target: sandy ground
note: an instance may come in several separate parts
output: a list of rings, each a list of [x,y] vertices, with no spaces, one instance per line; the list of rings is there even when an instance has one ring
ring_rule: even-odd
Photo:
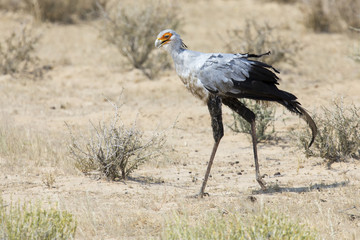
[[[139,71],[130,69],[114,47],[108,45],[99,35],[95,21],[74,25],[40,24],[35,28],[43,35],[36,52],[42,63],[54,66],[43,79],[34,81],[10,76],[0,76],[0,102],[2,123],[5,128],[14,129],[24,138],[35,135],[42,139],[37,142],[30,137],[33,145],[38,145],[39,158],[18,154],[17,158],[5,155],[1,157],[0,191],[4,199],[58,201],[62,207],[75,215],[78,220],[77,239],[146,239],[159,236],[168,218],[176,211],[181,211],[193,216],[215,210],[248,208],[262,206],[281,212],[300,222],[316,228],[323,239],[360,239],[360,233],[360,161],[352,159],[342,163],[335,163],[329,168],[319,158],[306,158],[289,137],[288,133],[290,129],[307,127],[305,123],[278,107],[277,112],[285,122],[280,119],[276,124],[276,130],[280,140],[276,143],[262,143],[258,145],[261,169],[269,186],[279,185],[278,191],[262,192],[255,180],[252,151],[249,139],[243,134],[234,134],[227,126],[213,166],[207,189],[211,196],[201,199],[188,198],[199,190],[213,143],[209,114],[206,106],[187,92],[173,70],[166,71],[156,80],[150,81]],[[241,27],[245,18],[255,18],[279,27],[282,35],[297,39],[303,47],[296,57],[297,67],[283,66],[280,87],[295,94],[307,110],[314,111],[324,105],[329,107],[334,97],[344,97],[346,102],[360,106],[360,66],[349,57],[355,40],[344,34],[314,34],[302,25],[302,12],[298,7],[249,0],[239,1],[180,1],[181,13],[184,23],[180,34],[190,49],[208,52],[220,52],[225,50],[223,42],[227,29]],[[134,180],[123,182],[112,182],[83,175],[76,170],[68,157],[67,146],[70,137],[65,122],[73,128],[74,132],[87,131],[90,127],[89,121],[95,122],[113,117],[113,108],[106,99],[117,101],[121,94],[121,117],[125,123],[132,123],[136,118],[138,127],[149,133],[157,129],[164,130],[167,136],[166,151],[164,157],[146,164],[133,174]],[[0,11],[0,30],[5,34],[25,20],[22,15]],[[50,174],[57,180],[50,189],[43,183],[43,179]],[[232,118],[230,110],[224,109],[224,124],[231,124]],[[253,204],[248,197],[253,195],[257,199]]]

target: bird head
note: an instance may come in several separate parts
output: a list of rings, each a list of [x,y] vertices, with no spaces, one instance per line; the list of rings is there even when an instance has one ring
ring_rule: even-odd
[[[179,34],[177,34],[174,30],[168,29],[166,30],[164,30],[159,33],[155,42],[155,47],[159,48],[163,47],[167,50],[170,51],[174,49],[186,48],[186,46],[182,41]]]

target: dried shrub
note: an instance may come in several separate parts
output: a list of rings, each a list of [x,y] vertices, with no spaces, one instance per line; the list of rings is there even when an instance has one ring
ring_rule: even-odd
[[[76,22],[76,20],[85,20],[94,18],[99,16],[99,12],[95,2],[95,0],[25,0],[26,10],[30,11],[37,20],[41,21],[58,22],[67,24]],[[105,5],[106,1],[104,0],[103,2]]]
[[[300,144],[305,150],[307,156],[318,156],[327,160],[328,164],[339,161],[343,161],[350,157],[359,158],[360,154],[360,121],[359,108],[354,105],[345,106],[341,99],[333,100],[333,108],[322,107],[322,111],[321,115],[314,115],[313,118],[318,127],[318,134],[314,142],[313,152],[307,147],[311,134],[308,129],[297,134]]]
[[[42,68],[37,67],[39,60],[34,54],[36,45],[40,39],[40,35],[33,34],[32,29],[27,26],[23,26],[20,30],[12,32],[10,36],[6,38],[3,42],[0,42],[0,70],[1,74],[30,74],[36,77],[42,76]]]
[[[274,28],[270,26],[266,23],[260,26],[256,21],[252,20],[246,20],[244,27],[239,29],[233,29],[228,31],[228,39],[232,40],[225,45],[227,51],[235,53],[235,52],[248,53],[258,54],[263,53],[270,51],[271,55],[264,57],[263,61],[271,65],[281,62],[287,62],[291,64],[295,64],[293,59],[293,55],[299,51],[300,47],[296,40],[290,40],[287,38],[283,38],[275,33],[274,32]]]
[[[111,11],[102,10],[104,17],[104,22],[101,34],[109,43],[115,45],[119,51],[128,61],[134,68],[139,69],[150,79],[154,78],[162,69],[170,67],[167,60],[167,54],[160,51],[153,53],[155,37],[161,30],[169,28],[176,29],[178,28],[180,21],[178,13],[178,7],[171,2],[159,1],[142,1],[126,5],[120,4]]]
[[[343,1],[336,1],[337,7],[339,14],[343,21],[345,21],[346,25],[346,29],[350,26],[360,28],[360,0],[345,0]]]
[[[319,0],[313,0],[309,1],[305,1],[305,24],[308,28],[312,29],[316,32],[335,32],[340,31],[342,23],[341,23],[339,15],[335,5],[335,1]]]
[[[304,4],[305,18],[305,24],[308,28],[312,29],[316,32],[340,32],[348,29],[349,26],[356,27],[360,27],[360,0],[346,0],[342,1],[326,0],[303,0]]]
[[[273,2],[277,2],[281,4],[292,4],[298,1],[299,0],[267,0],[265,1]]]
[[[354,45],[353,53],[351,53],[351,56],[355,61],[360,62],[360,38],[359,38],[357,43],[355,44]],[[360,35],[360,28],[352,28],[351,26],[351,30],[355,32]]]
[[[42,181],[46,187],[50,189],[53,188],[56,181],[56,179],[54,173],[49,173],[51,172],[44,174],[42,178]]]
[[[248,100],[244,99],[240,100],[243,104],[255,113],[256,119],[256,130],[257,142],[260,142],[269,140],[274,139],[273,133],[275,132],[275,124],[274,126],[275,118],[275,107],[265,107],[253,100]],[[243,118],[236,113],[232,112],[234,122],[228,127],[235,132],[245,133],[251,135],[251,125]],[[271,129],[269,132],[269,127]]]
[[[22,0],[1,0],[0,3],[0,9],[6,10],[9,11],[17,11],[24,8],[24,5]]]
[[[39,203],[35,204],[28,202],[21,204],[19,202],[15,203],[5,204],[0,195],[0,238],[3,239],[13,240],[24,239],[74,239],[77,226],[77,224],[72,214],[66,211],[60,211],[56,205],[46,209]]]
[[[141,165],[150,160],[159,156],[166,138],[162,134],[155,132],[150,138],[145,139],[143,132],[137,129],[136,123],[129,127],[125,126],[119,122],[119,116],[117,108],[115,116],[111,122],[100,122],[96,125],[92,124],[91,139],[87,139],[82,135],[78,140],[71,134],[70,154],[75,161],[75,166],[81,171],[86,174],[92,171],[98,171],[105,175],[110,180],[121,179],[125,179],[135,170]]]

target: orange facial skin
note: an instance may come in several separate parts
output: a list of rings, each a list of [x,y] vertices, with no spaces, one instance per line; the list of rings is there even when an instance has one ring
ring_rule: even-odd
[[[161,41],[161,45],[167,44],[170,40],[171,36],[172,38],[172,33],[168,32],[164,34],[163,33],[162,37],[161,37],[157,39]]]

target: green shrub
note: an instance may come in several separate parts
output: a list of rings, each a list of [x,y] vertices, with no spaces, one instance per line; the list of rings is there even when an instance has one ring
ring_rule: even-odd
[[[145,1],[135,2],[131,4],[123,5],[121,2],[113,11],[107,12],[103,9],[104,21],[103,29],[101,35],[111,44],[115,45],[119,51],[128,61],[134,68],[139,69],[150,79],[154,78],[162,69],[171,66],[166,59],[167,54],[160,51],[153,53],[155,37],[160,31],[168,28],[177,29],[180,22],[177,6],[170,2],[151,0],[153,1]]]
[[[244,216],[238,213],[225,215],[221,214],[207,214],[201,219],[196,219],[196,222],[193,222],[187,217],[176,215],[174,219],[171,223],[168,223],[160,239],[191,239],[218,240],[227,239],[225,240],[258,239],[316,239],[317,237],[315,233],[308,228],[298,223],[294,223],[284,216],[270,211],[265,211],[255,215],[248,214]]]
[[[333,108],[322,107],[322,111],[321,115],[314,115],[313,118],[318,127],[318,134],[314,142],[312,151],[307,148],[309,139],[311,135],[308,129],[298,134],[300,143],[305,150],[308,156],[313,155],[321,157],[327,160],[329,164],[338,161],[342,161],[349,157],[359,158],[360,154],[360,121],[359,108],[354,105],[346,106],[341,99],[333,100]]]
[[[255,113],[256,119],[256,130],[257,142],[259,142],[273,139],[272,135],[275,131],[275,124],[274,126],[275,118],[275,107],[268,107],[256,102],[255,100],[250,100],[244,99],[240,101],[247,107]],[[243,118],[239,115],[233,111],[233,123],[229,127],[232,131],[236,132],[245,133],[251,135],[251,125]],[[267,131],[270,127],[271,131]]]
[[[41,240],[48,239],[74,239],[77,225],[75,220],[72,215],[66,211],[61,211],[55,206],[45,209],[39,203],[35,205],[28,202],[23,204],[17,203],[15,204],[11,203],[7,205],[0,196],[0,238],[3,239],[13,240],[24,239],[37,239]]]
[[[101,122],[97,125],[92,124],[92,130],[90,139],[86,139],[83,134],[78,141],[71,132],[70,154],[75,161],[75,166],[85,174],[95,170],[100,172],[106,176],[109,180],[115,180],[116,178],[125,179],[135,170],[141,165],[150,160],[159,156],[161,152],[165,139],[163,135],[155,132],[149,139],[145,139],[142,132],[137,127],[135,123],[129,128],[119,123],[119,116],[117,110],[113,121],[109,122]]]
[[[237,53],[247,53],[258,54],[265,53],[270,51],[272,53],[267,56],[262,58],[262,62],[263,61],[271,65],[281,62],[287,62],[291,64],[295,64],[293,59],[293,55],[297,53],[300,48],[298,43],[296,40],[292,40],[288,38],[284,38],[277,34],[273,27],[270,26],[266,23],[262,25],[258,24],[255,20],[251,20],[247,19],[245,23],[245,26],[242,28],[233,29],[228,31],[228,35],[227,39],[231,39],[231,41],[227,42],[225,46],[228,52]]]

